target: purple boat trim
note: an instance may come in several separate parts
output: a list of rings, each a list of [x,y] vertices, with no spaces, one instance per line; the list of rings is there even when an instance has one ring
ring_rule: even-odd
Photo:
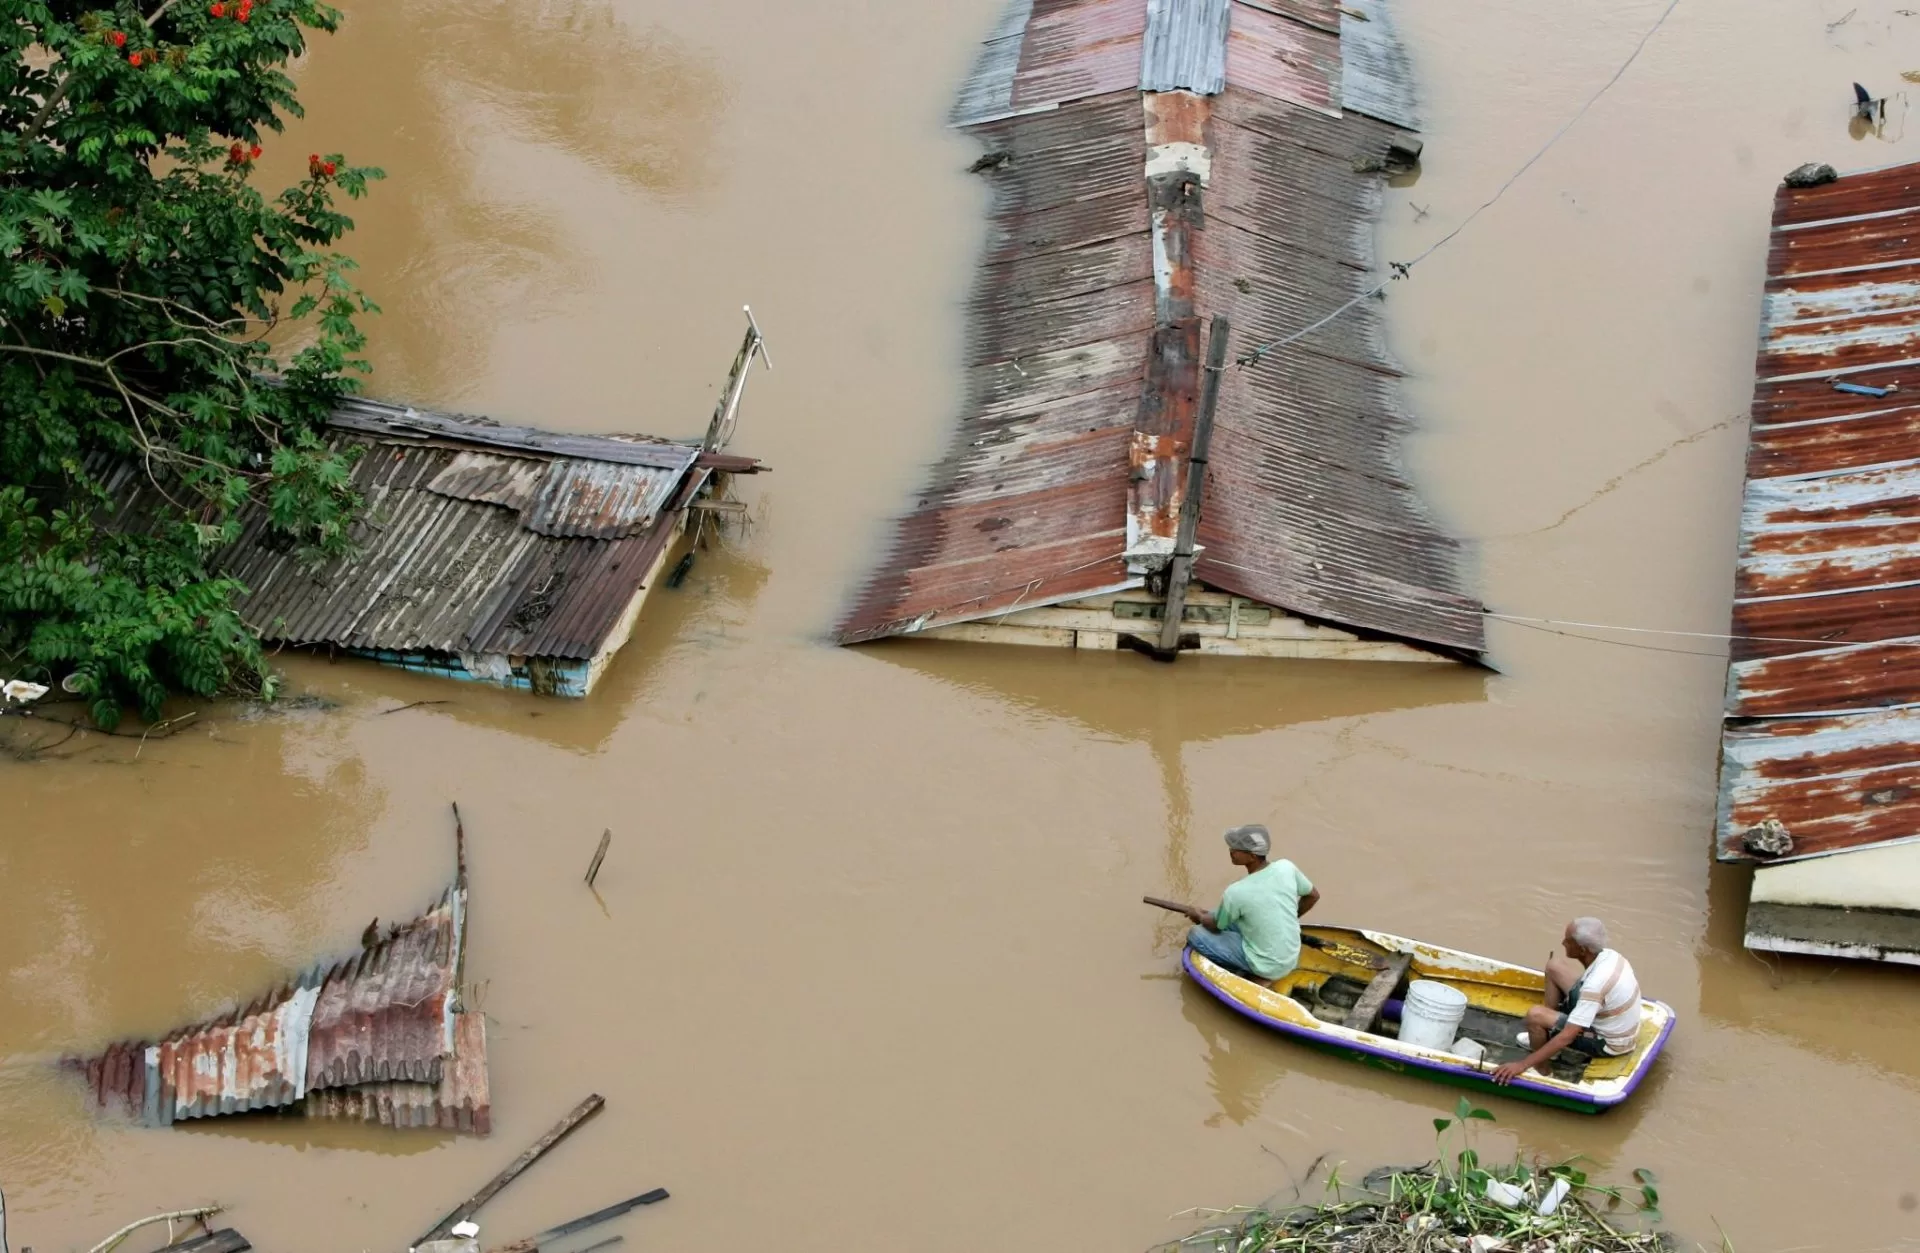
[[[1388,1060],[1401,1065],[1468,1078],[1478,1078],[1493,1086],[1489,1072],[1470,1065],[1431,1061],[1364,1043],[1305,1029],[1263,1013],[1239,1001],[1197,971],[1192,962],[1192,949],[1182,948],[1182,966],[1195,983],[1233,1011],[1276,1030],[1306,1040]],[[1677,1015],[1664,1003],[1655,1001],[1669,1012],[1658,1037],[1647,1047],[1643,1061],[1629,1074],[1625,1087],[1615,1095],[1601,1099],[1521,1077],[1507,1087],[1537,1092],[1561,1100],[1569,1100],[1605,1110],[1626,1102],[1649,1072],[1677,1022]]]

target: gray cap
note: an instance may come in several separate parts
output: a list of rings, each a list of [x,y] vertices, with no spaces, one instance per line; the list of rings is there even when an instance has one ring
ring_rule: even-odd
[[[1225,833],[1225,842],[1230,849],[1247,852],[1262,857],[1267,856],[1270,850],[1270,836],[1267,828],[1260,824],[1250,824],[1232,828]]]

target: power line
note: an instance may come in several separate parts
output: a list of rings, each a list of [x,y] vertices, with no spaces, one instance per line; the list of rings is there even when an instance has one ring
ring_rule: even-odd
[[[1410,276],[1411,270],[1454,239],[1481,214],[1500,200],[1591,108],[1601,97],[1617,83],[1677,7],[1681,0],[1669,0],[1667,6],[1608,80],[1536,151],[1485,200],[1453,228],[1410,261],[1389,263],[1392,272],[1388,277],[1300,331],[1255,347],[1238,358],[1238,364],[1244,367],[1256,364],[1271,352],[1285,347],[1333,322],[1360,304],[1380,294],[1393,282]]]

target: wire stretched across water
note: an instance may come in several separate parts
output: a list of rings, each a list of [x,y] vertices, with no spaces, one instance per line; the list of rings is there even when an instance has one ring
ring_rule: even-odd
[[[1411,270],[1453,240],[1484,212],[1495,204],[1618,82],[1678,6],[1681,0],[1670,0],[1661,14],[1642,36],[1628,56],[1598,90],[1554,132],[1544,144],[1538,149],[1484,201],[1451,229],[1410,261],[1390,263],[1390,275],[1303,329],[1252,348],[1236,359],[1243,368],[1254,365],[1271,353],[1314,333],[1366,301],[1380,295],[1391,283],[1410,276]]]

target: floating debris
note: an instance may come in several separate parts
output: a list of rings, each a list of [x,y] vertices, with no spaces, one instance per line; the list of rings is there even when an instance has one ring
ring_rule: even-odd
[[[132,1041],[113,1045],[98,1056],[70,1063],[84,1072],[100,1108],[120,1111],[149,1126],[258,1110],[486,1135],[491,1127],[484,1016],[460,1004],[468,893],[463,832],[455,806],[457,867],[454,881],[426,913],[385,932],[371,928],[358,954],[301,974],[235,1013],[178,1030],[158,1042]]]

